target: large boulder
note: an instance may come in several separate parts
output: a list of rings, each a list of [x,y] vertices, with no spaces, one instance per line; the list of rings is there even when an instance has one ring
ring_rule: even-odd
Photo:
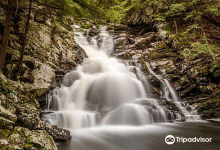
[[[52,126],[48,123],[47,123],[40,119],[40,113],[39,109],[38,109],[34,106],[30,104],[25,103],[18,106],[17,109],[18,120],[17,124],[21,126],[22,124],[22,126],[31,130],[46,130],[49,135],[51,135],[56,142],[63,142],[67,141],[71,139],[70,131],[63,129],[58,128],[57,126]]]
[[[19,150],[23,149],[38,150],[57,150],[57,148],[53,139],[50,135],[49,136],[45,130],[36,130],[30,131],[29,129],[21,127],[15,127],[13,131],[5,130],[0,129],[0,149],[4,150],[13,149]]]
[[[52,80],[55,76],[54,70],[49,66],[45,64],[41,63],[37,63],[36,66],[36,67],[32,72],[32,74],[34,78],[34,82],[31,89],[36,90],[37,94],[37,96],[39,96],[45,93],[49,88],[52,81]]]
[[[30,136],[29,137],[29,143],[31,146],[33,150],[35,148],[37,150],[41,149],[44,150],[57,150],[56,145],[55,147],[55,143],[52,137],[50,135],[49,136],[45,130],[35,130],[37,131],[32,131]]]
[[[56,143],[57,142],[65,142],[69,140],[71,140],[71,138],[70,131],[63,129],[57,127],[56,125],[52,125],[51,127],[51,125],[47,123],[46,126],[47,124],[46,129],[47,133],[52,136]]]

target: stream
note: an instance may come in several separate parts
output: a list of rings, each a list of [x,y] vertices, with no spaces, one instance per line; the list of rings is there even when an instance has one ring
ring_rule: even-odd
[[[73,139],[69,142],[58,146],[58,150],[163,150],[198,150],[218,150],[220,147],[220,137],[219,139],[220,131],[220,123],[214,122],[187,122],[183,123],[166,123],[160,124],[148,125],[141,127],[127,127],[123,126],[119,127],[102,127],[92,128],[81,131],[76,132],[72,132]],[[201,137],[206,138],[212,138],[212,141],[210,143],[206,142],[201,143],[197,142],[187,143],[176,142],[172,145],[165,144],[165,137],[168,135],[172,135],[176,137],[192,138],[196,137],[199,138]]]

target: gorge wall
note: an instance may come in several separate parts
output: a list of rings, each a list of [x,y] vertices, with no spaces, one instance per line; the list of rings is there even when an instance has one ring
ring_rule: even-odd
[[[177,44],[170,37],[166,35],[166,31],[163,30],[164,24],[160,24],[153,26],[145,25],[149,27],[149,29],[145,31],[143,25],[139,26],[113,26],[114,30],[113,33],[115,37],[115,43],[116,51],[114,55],[119,58],[127,60],[131,63],[141,63],[146,75],[154,86],[152,87],[154,90],[154,96],[157,97],[160,95],[160,91],[155,87],[159,87],[160,82],[155,77],[151,75],[146,66],[146,62],[151,62],[151,65],[154,71],[168,79],[179,95],[180,99],[196,107],[201,115],[205,118],[219,118],[220,114],[219,109],[220,109],[219,100],[220,92],[219,82],[220,84],[219,60],[213,62],[211,56],[203,55],[186,57],[182,52],[182,48]]]
[[[20,52],[25,24],[28,11],[24,7],[28,8],[29,2],[20,2],[19,5],[16,16],[13,16],[12,30],[10,34],[10,39],[6,59],[6,66],[0,76],[0,149],[26,149],[30,148],[35,149],[56,149],[56,146],[54,142],[65,141],[71,139],[69,131],[51,125],[41,120],[40,116],[41,110],[45,104],[46,94],[53,88],[59,85],[61,77],[68,71],[73,69],[82,61],[85,56],[84,51],[74,42],[74,34],[71,26],[75,21],[71,18],[67,18],[65,23],[58,22],[56,14],[52,15],[49,13],[47,8],[34,4],[34,8],[31,17],[31,24],[28,36],[28,42],[26,48],[24,57],[23,70],[19,76],[18,71],[20,59]],[[5,10],[6,6],[6,1],[1,1],[0,14],[0,26],[2,27],[6,18]]]

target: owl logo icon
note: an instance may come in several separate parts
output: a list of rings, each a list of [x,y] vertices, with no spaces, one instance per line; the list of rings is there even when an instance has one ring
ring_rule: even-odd
[[[175,137],[172,135],[167,135],[165,138],[165,142],[169,145],[170,145],[174,144],[175,140]]]

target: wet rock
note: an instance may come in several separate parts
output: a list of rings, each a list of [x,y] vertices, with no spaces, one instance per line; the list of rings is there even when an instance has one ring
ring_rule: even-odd
[[[167,108],[165,109],[167,110],[179,113],[180,115],[182,112],[179,107],[177,107],[175,103],[172,101],[167,100],[163,99],[165,100],[160,101],[160,103],[163,107]]]
[[[165,112],[167,113],[166,114],[168,121],[173,122],[177,120],[182,118],[183,117],[179,118],[180,116],[178,115],[180,115],[178,111],[169,110]]]
[[[116,47],[118,47],[122,45],[126,44],[127,40],[127,38],[125,37],[119,37],[121,38],[114,39],[114,43]]]
[[[157,110],[157,106],[153,104],[150,106],[155,110]]]
[[[55,142],[53,140],[51,136],[49,136],[45,130],[35,130],[37,131],[32,131],[30,136],[29,137],[29,142],[32,146],[33,145],[34,148],[38,149],[53,150],[57,150],[56,145],[55,147]]]
[[[158,80],[155,76],[151,75],[147,76],[150,78],[148,78],[152,86],[159,87],[160,87],[161,83],[160,80]]]
[[[120,58],[123,59],[126,53],[124,50],[123,52],[119,52],[114,54],[114,56],[120,59]]]
[[[56,143],[57,142],[65,142],[71,140],[71,138],[70,131],[63,129],[59,128],[55,125],[51,126],[52,125],[47,124],[46,129],[47,133],[52,136]]]
[[[89,31],[88,36],[93,37],[98,35],[99,34],[99,30],[95,28],[91,28]]]

